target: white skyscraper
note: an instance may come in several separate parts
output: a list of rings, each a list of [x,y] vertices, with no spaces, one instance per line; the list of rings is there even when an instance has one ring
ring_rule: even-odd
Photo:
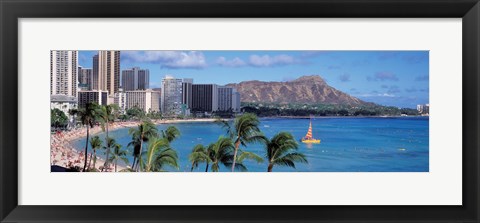
[[[182,107],[182,79],[177,79],[171,76],[166,75],[162,80],[161,95],[161,109],[162,113],[167,114],[180,114]]]
[[[51,61],[50,68],[51,68],[50,91],[51,95],[65,95],[75,97],[77,97],[78,87],[78,51],[51,51],[50,53]]]

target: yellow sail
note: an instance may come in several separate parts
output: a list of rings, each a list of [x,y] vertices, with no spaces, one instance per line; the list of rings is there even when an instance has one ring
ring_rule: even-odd
[[[310,143],[319,144],[320,142],[320,140],[318,139],[314,139],[312,133],[312,124],[310,119],[310,123],[309,128],[306,135],[305,136],[301,141],[304,143]]]

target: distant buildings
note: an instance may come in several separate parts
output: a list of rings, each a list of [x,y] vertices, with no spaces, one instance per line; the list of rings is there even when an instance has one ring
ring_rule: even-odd
[[[51,108],[58,108],[68,115],[69,110],[76,108],[84,108],[87,103],[96,103],[101,105],[116,104],[120,109],[121,113],[125,113],[129,108],[137,107],[146,112],[161,112],[165,115],[190,115],[191,113],[203,115],[210,115],[216,112],[240,112],[240,95],[233,87],[221,86],[214,84],[195,84],[192,78],[179,79],[167,75],[162,79],[161,88],[150,89],[150,75],[149,70],[136,67],[122,71],[120,83],[120,51],[100,51],[92,57],[92,68],[84,68],[78,65],[78,51],[51,51],[51,80],[50,84],[51,98]]]
[[[218,89],[218,110],[221,111],[233,111],[233,105],[232,107],[233,97],[233,90],[235,90],[231,87],[223,86],[219,86]]]
[[[421,114],[429,115],[429,104],[418,104],[417,107],[417,111]]]
[[[119,87],[119,92],[115,93],[114,98],[114,104],[116,104],[119,108],[120,113],[124,114],[125,113],[127,109],[126,98],[126,94],[121,87],[120,89]]]
[[[192,91],[193,79],[191,78],[185,78],[183,79],[182,88],[182,104],[184,104],[186,108],[187,109],[191,109],[192,105]]]
[[[63,95],[77,97],[78,75],[78,51],[50,51],[50,66],[51,70],[50,85],[50,95]]]
[[[159,100],[160,96],[161,93],[150,89],[146,90],[126,91],[126,109],[130,109],[131,108],[136,107],[146,112],[159,112],[160,110]]]
[[[180,114],[182,109],[182,87],[183,87],[182,83],[182,79],[178,79],[168,75],[162,79],[161,94],[161,109],[162,113],[167,114]]]
[[[90,85],[89,90],[99,90],[101,89],[99,79],[99,55],[97,54],[93,56],[92,61],[92,67],[93,65],[92,72],[92,77],[91,77],[89,85]]]
[[[232,110],[234,113],[238,113],[241,112],[241,97],[240,93],[235,90],[234,89],[232,96]]]
[[[85,108],[87,103],[96,103],[100,105],[107,105],[108,93],[108,91],[98,90],[89,90],[87,91],[79,91],[78,94],[78,107],[81,108]]]
[[[192,102],[191,111],[194,112],[209,112],[207,113],[216,112],[218,109],[218,86],[215,84],[193,84],[192,87]]]
[[[150,76],[149,71],[148,69],[140,69],[139,67],[135,67],[130,69],[124,70],[122,70],[122,88],[126,91],[141,90],[145,90],[149,88],[149,80]]]
[[[83,90],[91,90],[90,86],[92,77],[92,68],[84,68],[80,66],[78,68],[78,79],[79,85],[84,86],[82,87],[87,88]]]

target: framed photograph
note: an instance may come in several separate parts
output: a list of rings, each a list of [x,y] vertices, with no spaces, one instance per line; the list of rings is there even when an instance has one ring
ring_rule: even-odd
[[[338,222],[479,222],[479,197],[478,108],[480,7],[477,1],[328,1],[177,1],[38,1],[1,1],[1,97],[0,130],[1,159],[0,222],[186,222]]]

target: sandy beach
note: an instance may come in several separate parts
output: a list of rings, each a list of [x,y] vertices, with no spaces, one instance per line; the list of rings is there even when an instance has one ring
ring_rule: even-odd
[[[84,148],[75,148],[72,144],[73,141],[86,137],[86,126],[68,131],[60,131],[51,134],[51,155],[50,159],[51,165],[56,165],[68,168],[75,167],[83,168],[85,159],[84,152]],[[157,125],[164,124],[184,123],[201,122],[213,122],[218,119],[209,118],[211,119],[193,119],[171,120],[154,120],[153,123]],[[126,122],[114,122],[109,125],[109,131],[113,131],[117,129],[135,127],[139,125],[141,121],[128,121]],[[102,152],[97,151],[96,169],[99,169],[104,166],[105,161],[98,156]],[[103,131],[101,126],[96,126],[90,129],[90,137],[100,133]],[[128,166],[117,164],[117,172],[130,167]],[[87,156],[87,166],[93,152],[89,147],[89,152]],[[114,171],[113,163],[106,172]],[[93,161],[92,159],[91,165],[93,165]]]

